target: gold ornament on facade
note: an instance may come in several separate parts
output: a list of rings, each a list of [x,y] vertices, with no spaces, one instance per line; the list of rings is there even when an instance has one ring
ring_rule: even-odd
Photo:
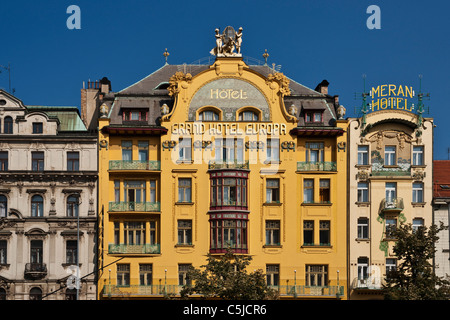
[[[180,71],[175,73],[172,77],[170,77],[168,90],[169,92],[169,96],[172,96],[179,93],[180,91],[180,86],[186,89],[186,85],[192,81],[192,75],[189,73],[184,73]]]
[[[278,84],[279,89],[283,96],[292,94],[291,93],[291,91],[289,87],[290,80],[282,73],[278,72],[270,74],[267,77],[266,84],[268,84],[272,90],[276,89],[278,87],[274,84]]]

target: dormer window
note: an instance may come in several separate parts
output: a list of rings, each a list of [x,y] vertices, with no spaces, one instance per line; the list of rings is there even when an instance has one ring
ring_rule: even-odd
[[[123,113],[123,121],[148,121],[148,111],[146,110],[131,109],[129,110],[124,110]]]
[[[38,134],[43,133],[43,123],[41,122],[35,122],[32,124],[33,130],[33,134]]]
[[[319,123],[323,122],[323,113],[320,111],[310,111],[305,113],[305,122],[308,123]]]

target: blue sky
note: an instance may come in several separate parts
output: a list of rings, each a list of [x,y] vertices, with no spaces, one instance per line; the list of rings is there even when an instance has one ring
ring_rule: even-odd
[[[354,109],[360,107],[361,101],[354,96],[363,90],[362,74],[366,74],[366,88],[388,83],[413,86],[417,93],[419,86],[419,74],[423,75],[422,91],[430,93],[431,99],[424,101],[430,112],[424,116],[436,119],[434,159],[448,159],[450,109],[446,100],[450,85],[450,28],[448,20],[450,1],[359,0],[253,1],[248,0],[208,1],[171,1],[135,0],[123,1],[107,0],[90,1],[62,0],[28,1],[17,0],[2,2],[0,25],[1,36],[0,65],[6,66],[11,62],[11,80],[16,96],[28,105],[80,105],[80,90],[84,81],[97,80],[106,76],[112,81],[112,90],[117,91],[141,79],[162,66],[165,62],[163,54],[166,47],[170,53],[168,64],[191,63],[210,56],[209,52],[214,45],[214,28],[243,27],[242,55],[263,61],[262,55],[266,48],[269,54],[268,63],[281,65],[281,72],[305,86],[313,88],[325,78],[330,82],[329,93],[340,97],[340,101],[347,109],[347,116],[355,116]],[[70,15],[65,12],[70,5],[78,5],[81,10],[81,30],[69,30],[65,24]],[[381,29],[369,30],[365,24],[370,15],[365,12],[370,5],[379,5],[381,12]],[[0,88],[8,89],[8,73],[0,67]]]

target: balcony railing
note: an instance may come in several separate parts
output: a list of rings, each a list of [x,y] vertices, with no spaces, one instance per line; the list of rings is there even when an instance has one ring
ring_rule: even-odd
[[[167,294],[179,295],[183,287],[182,285],[166,285],[162,284],[158,285],[127,285],[121,286],[109,284],[103,287],[102,293],[103,297],[141,296],[161,296]],[[298,285],[294,286],[288,285],[282,285],[280,286],[269,286],[274,290],[278,291],[280,296],[291,297],[340,297],[344,295],[344,286],[302,286]]]
[[[160,212],[160,202],[109,202],[109,211],[112,212],[124,212],[128,211],[149,212]]]
[[[139,245],[119,244],[109,244],[108,249],[108,253],[111,254],[160,254],[160,244],[143,244]]]
[[[38,279],[46,276],[47,274],[47,268],[45,263],[26,263],[24,273],[26,277],[31,278]]]
[[[110,161],[109,162],[109,169],[112,170],[144,170],[157,171],[161,170],[161,166],[160,161],[151,161],[129,160],[112,160]]]
[[[231,162],[225,161],[210,161],[208,165],[208,169],[249,169],[249,161],[229,161]]]
[[[380,210],[383,211],[402,211],[404,208],[403,198],[385,198],[381,201],[380,206]]]
[[[378,290],[382,289],[383,285],[384,283],[385,285],[385,279],[383,278],[377,278],[373,277],[373,278],[366,277],[362,279],[358,278],[353,279],[352,283],[351,284],[351,288],[355,290],[360,289],[365,289]]]
[[[337,171],[337,166],[336,162],[297,162],[297,171],[329,171],[333,172]]]

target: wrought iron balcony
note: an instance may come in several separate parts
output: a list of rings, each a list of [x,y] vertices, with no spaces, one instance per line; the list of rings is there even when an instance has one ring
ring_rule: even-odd
[[[385,198],[381,201],[380,206],[380,211],[385,212],[401,212],[404,208],[403,198]]]
[[[279,286],[269,286],[273,289],[278,291],[280,296],[291,296],[295,297],[304,296],[312,296],[335,297],[339,297],[344,295],[344,286],[314,286],[292,285],[281,285]]]
[[[47,268],[45,263],[26,263],[24,273],[25,277],[35,279],[40,279],[46,276],[47,274]]]
[[[132,211],[137,212],[135,211],[142,212],[160,212],[160,202],[109,202],[109,211],[112,212],[123,212]]]
[[[102,293],[103,297],[109,297],[132,296],[163,296],[167,294],[173,294],[178,295],[182,289],[183,285],[166,285],[162,284],[158,285],[118,285],[108,284],[103,287]]]
[[[108,284],[103,286],[102,295],[103,297],[138,296],[161,296],[168,294],[179,295],[184,286],[180,285],[166,285],[162,284],[156,285],[118,285]],[[344,286],[311,286],[289,285],[281,285],[279,286],[269,286],[274,290],[278,291],[280,296],[289,297],[322,297],[329,298],[331,297],[336,298],[344,296]]]
[[[244,169],[248,170],[249,168],[249,161],[210,161],[208,165],[208,169]]]
[[[159,254],[160,252],[160,244],[143,244],[139,245],[119,244],[109,244],[108,249],[108,253],[111,254]]]
[[[337,170],[337,166],[336,162],[297,162],[297,171],[327,171],[336,172]]]
[[[130,160],[112,160],[110,161],[109,162],[109,169],[112,170],[142,170],[157,171],[161,170],[161,166],[160,161],[152,161]]]
[[[376,277],[368,278],[370,277],[365,277],[362,279],[358,278],[354,278],[352,282],[351,283],[351,289],[356,290],[360,289],[377,290],[381,290],[383,285],[384,283],[385,285],[385,280],[384,278]]]

